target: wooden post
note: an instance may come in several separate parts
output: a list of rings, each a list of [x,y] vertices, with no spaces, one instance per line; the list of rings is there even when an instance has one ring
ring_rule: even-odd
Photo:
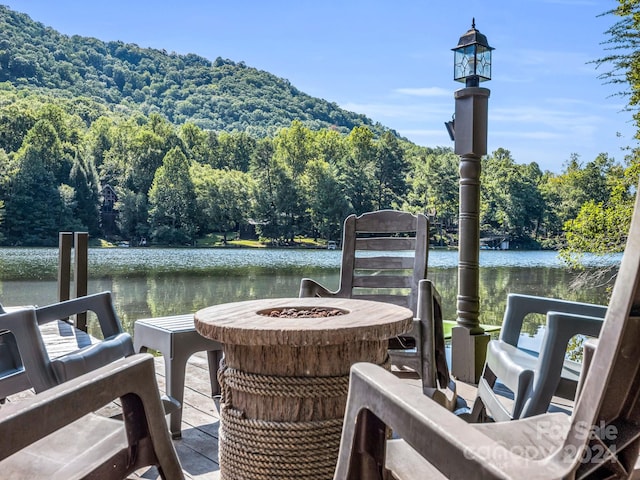
[[[466,87],[455,92],[455,153],[460,156],[459,211],[459,246],[457,312],[457,326],[452,333],[452,374],[463,382],[478,383],[486,355],[486,350],[489,338],[480,325],[479,310],[480,299],[479,294],[480,191],[481,159],[487,152],[487,125],[489,89],[477,87]]]
[[[86,296],[88,292],[88,232],[74,232],[74,282],[75,298]],[[76,315],[76,328],[87,332],[87,314],[84,312]]]
[[[72,232],[59,232],[59,250],[58,273],[58,301],[70,300],[70,280],[71,251],[73,243],[73,236]]]

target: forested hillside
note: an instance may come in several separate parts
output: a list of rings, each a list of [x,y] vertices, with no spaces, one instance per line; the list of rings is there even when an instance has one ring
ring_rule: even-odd
[[[64,35],[0,6],[0,245],[56,245],[59,230],[87,230],[92,237],[162,245],[189,245],[211,233],[251,232],[270,241],[289,242],[298,235],[337,240],[346,215],[393,207],[427,214],[432,224],[432,242],[443,245],[456,244],[458,209],[458,158],[450,148],[417,146],[363,117],[301,93],[287,81],[229,60],[210,61],[194,55],[177,55],[120,43]],[[560,175],[541,171],[537,164],[519,165],[506,148],[499,148],[483,159],[480,220],[483,235],[508,236],[513,248],[557,248],[568,239],[584,250],[612,251],[622,248],[639,166],[631,155],[621,163],[604,153],[593,159],[568,158]],[[593,243],[594,230],[603,241]]]
[[[289,125],[295,118],[311,129],[329,127],[347,134],[354,126],[367,125],[379,136],[385,128],[362,115],[343,110],[334,103],[312,97],[298,90],[286,80],[245,65],[221,58],[212,61],[193,54],[180,55],[116,41],[104,42],[94,38],[62,35],[25,15],[0,5],[0,82],[7,81],[16,86],[69,97],[86,97],[129,114],[139,111],[145,114],[159,113],[173,123],[182,124],[189,121],[202,128],[220,131],[241,131],[260,137],[275,134],[278,128]]]

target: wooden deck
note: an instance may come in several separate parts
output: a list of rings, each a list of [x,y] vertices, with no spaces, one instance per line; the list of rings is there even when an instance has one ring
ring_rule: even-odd
[[[202,352],[192,356],[187,364],[182,423],[182,439],[173,440],[186,478],[201,480],[219,480],[218,449],[218,435],[219,419],[217,402],[211,396],[211,390],[206,353]],[[471,406],[476,394],[476,390],[474,386],[457,381],[458,394]],[[145,479],[150,480],[160,479],[156,467],[142,469],[127,478],[131,480]],[[164,361],[162,355],[155,358],[157,378],[160,390],[164,393],[165,384],[164,369]],[[555,404],[559,407],[565,409],[571,409],[571,402],[564,401],[554,398]],[[34,395],[28,391],[9,397],[8,401],[19,401],[22,397]],[[421,389],[420,381],[416,379],[414,388]],[[111,413],[107,407],[105,413]]]
[[[218,434],[219,420],[217,404],[211,397],[211,392],[206,355],[203,351],[192,356],[187,366],[182,425],[182,439],[173,440],[186,477],[190,479],[215,480],[219,479],[218,450]],[[459,393],[470,405],[475,397],[475,388],[471,385],[457,382]],[[136,472],[130,479],[150,479],[154,480],[160,478],[155,467]],[[164,364],[162,356],[156,358],[157,378],[161,391],[164,391]],[[416,381],[416,388],[420,388],[420,382]]]
[[[173,440],[186,478],[219,480],[218,449],[218,431],[219,425],[218,404],[211,396],[211,389],[206,352],[200,352],[191,356],[186,369],[183,413],[182,420],[182,439]],[[56,357],[55,352],[62,352],[77,348],[77,339],[72,335],[60,336],[60,332],[54,325],[44,329],[43,334],[49,353]],[[457,381],[458,395],[465,399],[470,407],[476,395],[476,387]],[[156,468],[145,468],[130,476],[129,480],[142,479],[154,480],[160,478]],[[164,360],[162,356],[155,357],[157,379],[161,393],[165,391]],[[22,398],[33,395],[32,391],[26,391],[10,397],[8,401],[18,401]],[[555,405],[565,410],[571,410],[571,403],[554,398]],[[421,389],[420,380],[406,380],[414,382],[416,389]],[[104,413],[113,414],[113,408],[106,407]]]
[[[219,420],[217,403],[212,399],[206,354],[202,352],[192,356],[187,366],[182,425],[182,439],[173,440],[186,477],[190,479],[219,480],[218,449],[218,434]],[[457,381],[458,394],[471,406],[476,394],[476,388],[472,385]],[[136,472],[130,479],[150,479],[155,480],[160,478],[155,467]],[[161,391],[164,391],[164,364],[162,356],[156,358],[157,378]],[[554,405],[561,409],[570,410],[572,402],[560,399],[554,397]],[[421,388],[419,381],[415,381],[415,388]]]

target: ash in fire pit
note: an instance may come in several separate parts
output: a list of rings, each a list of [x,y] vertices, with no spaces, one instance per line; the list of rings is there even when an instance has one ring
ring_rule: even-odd
[[[260,315],[271,317],[286,318],[318,318],[338,316],[349,313],[340,309],[325,307],[286,307],[272,310],[265,310],[257,312]]]

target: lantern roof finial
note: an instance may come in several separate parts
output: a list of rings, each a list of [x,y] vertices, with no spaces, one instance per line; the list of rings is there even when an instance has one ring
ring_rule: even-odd
[[[493,48],[489,46],[486,36],[476,29],[475,20],[475,16],[472,20],[472,26],[465,34],[460,37],[458,44],[456,48],[462,47],[468,45],[474,44],[478,44],[483,46],[493,51]]]

